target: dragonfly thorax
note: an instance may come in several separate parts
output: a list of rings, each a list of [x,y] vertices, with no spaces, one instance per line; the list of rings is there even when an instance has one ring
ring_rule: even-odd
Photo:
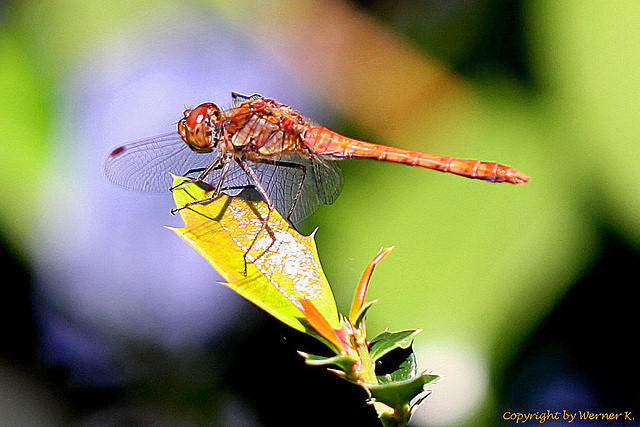
[[[213,137],[219,126],[221,111],[214,103],[203,103],[193,109],[184,110],[183,117],[178,123],[178,131],[182,139],[193,151],[201,153],[212,152],[215,146]]]

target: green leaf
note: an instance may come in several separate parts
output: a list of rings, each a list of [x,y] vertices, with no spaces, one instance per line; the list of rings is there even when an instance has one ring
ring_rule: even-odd
[[[378,299],[375,299],[364,303],[357,313],[355,315],[353,321],[354,326],[360,329],[362,329],[366,315],[366,314],[371,307],[379,301]]]
[[[314,334],[304,315],[297,306],[300,299],[310,302],[334,329],[341,326],[333,294],[320,265],[313,237],[300,235],[274,210],[268,222],[268,232],[262,229],[262,218],[266,218],[269,208],[261,201],[249,201],[241,198],[222,195],[211,202],[192,205],[179,211],[186,227],[170,228],[204,256],[207,260],[227,281],[226,285],[242,296],[288,325],[303,332]],[[175,205],[180,208],[191,202],[208,198],[212,193],[193,183],[184,183],[173,190]],[[174,187],[188,178],[174,177]],[[245,275],[244,255],[254,243],[246,258],[247,262]]]
[[[391,332],[385,331],[375,337],[370,341],[369,350],[372,360],[376,361],[384,355],[397,348],[408,348],[411,344],[415,336],[420,333],[423,329],[417,329],[415,330],[409,330],[397,332]]]
[[[395,409],[403,408],[410,405],[410,402],[424,392],[425,386],[436,381],[440,378],[438,375],[423,373],[410,379],[399,381],[393,381],[378,385],[367,385],[367,388],[375,401],[381,402]]]
[[[309,365],[316,366],[333,365],[338,367],[346,373],[351,372],[354,364],[359,360],[355,357],[347,355],[338,355],[330,357],[326,357],[322,356],[309,354],[299,351],[298,353],[305,358],[305,363]]]
[[[380,384],[388,383],[394,381],[400,381],[410,379],[414,377],[417,371],[417,363],[415,354],[412,348],[410,347],[406,349],[396,348],[376,361],[376,376]]]

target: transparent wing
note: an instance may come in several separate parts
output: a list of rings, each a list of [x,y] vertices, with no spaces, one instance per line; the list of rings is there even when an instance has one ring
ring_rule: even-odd
[[[109,181],[131,190],[158,192],[167,192],[171,186],[172,180],[169,172],[182,176],[191,170],[208,166],[215,158],[215,153],[195,153],[183,142],[176,132],[151,138],[137,141],[115,148],[110,154],[105,163],[105,174]]]
[[[275,156],[266,156],[260,162],[248,162],[280,214],[294,224],[298,224],[313,213],[320,205],[333,203],[342,188],[342,176],[338,167],[320,157],[311,157],[306,153],[289,152]],[[209,153],[198,153],[191,151],[176,132],[123,145],[113,150],[105,163],[105,173],[109,181],[131,190],[157,192],[168,192],[172,183],[171,173],[185,176],[188,172],[202,170],[211,164],[216,158],[216,151]],[[238,194],[244,189],[255,187],[251,179],[236,162],[232,162],[222,185],[223,192],[233,196]],[[215,188],[221,178],[221,170],[214,170],[203,180]],[[189,176],[197,177],[199,173],[195,172]]]
[[[333,202],[342,188],[342,176],[338,167],[320,158],[311,158],[303,154],[295,153],[288,153],[264,158],[264,162],[248,162],[273,202],[277,211],[286,219],[294,224],[298,224],[312,214],[321,204],[329,204]],[[254,183],[235,162],[231,167],[223,183],[223,189],[227,194],[236,195],[241,188],[254,187]],[[220,171],[214,171],[204,180],[213,186],[219,181]]]
[[[323,204],[332,204],[341,192],[343,185],[343,178],[342,171],[334,161],[328,161],[320,157],[315,157],[313,163],[314,178],[316,183],[316,190]]]

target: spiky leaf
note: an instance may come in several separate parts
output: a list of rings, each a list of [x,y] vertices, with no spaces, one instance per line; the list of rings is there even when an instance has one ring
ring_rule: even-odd
[[[415,336],[420,333],[423,329],[418,329],[414,330],[409,330],[397,332],[391,332],[385,331],[372,339],[371,338],[369,349],[371,356],[374,361],[377,360],[389,352],[397,348],[408,348],[411,344]]]
[[[393,381],[378,385],[368,385],[367,388],[371,394],[372,398],[389,406],[398,410],[401,408],[408,408],[413,400],[425,392],[425,386],[438,380],[440,377],[437,375],[423,373],[410,379],[399,381]]]
[[[338,328],[340,324],[335,300],[319,262],[313,236],[301,236],[274,209],[269,220],[267,229],[260,231],[269,210],[263,201],[251,201],[240,198],[222,195],[209,203],[192,205],[179,211],[186,226],[179,228],[170,228],[206,258],[209,262],[224,278],[231,289],[288,325],[303,332],[313,333],[303,314],[296,306],[296,302],[301,299],[311,302],[333,328]],[[180,208],[191,202],[210,197],[211,191],[192,183],[184,183],[173,190],[175,205]],[[187,179],[174,176],[174,187]],[[245,253],[247,263],[245,272]]]
[[[302,352],[299,351],[298,353],[305,358],[305,363],[309,365],[315,366],[319,366],[332,365],[337,366],[341,371],[345,372],[349,372],[352,370],[354,363],[356,363],[358,359],[352,356],[348,355],[337,355],[330,357],[315,355]]]

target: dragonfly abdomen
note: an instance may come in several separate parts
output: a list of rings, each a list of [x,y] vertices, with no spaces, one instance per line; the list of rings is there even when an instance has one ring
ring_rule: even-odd
[[[528,176],[508,166],[493,162],[483,162],[478,160],[453,157],[421,152],[362,141],[346,137],[325,127],[311,127],[304,134],[304,141],[308,148],[321,155],[337,158],[367,158],[422,167],[463,176],[469,178],[495,182],[522,183],[528,181]]]

